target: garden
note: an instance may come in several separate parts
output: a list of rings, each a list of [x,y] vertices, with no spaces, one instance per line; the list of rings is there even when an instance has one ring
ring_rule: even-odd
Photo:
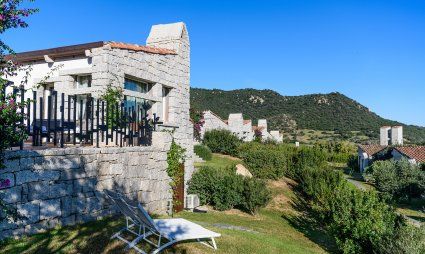
[[[271,181],[288,177],[297,183],[294,187],[297,199],[294,200],[294,207],[306,215],[306,219],[318,230],[322,230],[331,236],[334,245],[338,252],[349,253],[369,253],[370,251],[378,253],[423,253],[425,249],[425,227],[416,227],[407,222],[405,218],[396,211],[395,202],[417,198],[423,196],[424,186],[423,171],[403,161],[399,162],[378,162],[371,167],[368,176],[373,180],[377,190],[363,191],[350,184],[341,172],[333,169],[329,163],[344,161],[349,164],[351,149],[331,148],[323,145],[295,147],[289,144],[263,144],[258,142],[242,143],[235,141],[231,134],[225,131],[216,131],[210,134],[206,133],[205,143],[214,152],[226,153],[239,157],[245,166],[249,169],[260,187],[260,181]],[[223,169],[201,168],[193,177],[189,190],[200,193],[202,202],[211,205],[220,210],[238,207],[246,211],[251,211],[236,201],[243,200],[239,194],[244,185],[236,180],[224,180],[225,176]],[[251,194],[257,197],[256,202],[252,202],[253,206],[259,208],[271,201],[267,197],[267,190],[251,188]],[[233,197],[224,205],[218,201],[224,191],[227,197]],[[235,193],[229,194],[229,185]],[[227,147],[215,144],[230,144]],[[219,184],[226,182],[225,187]],[[226,170],[233,173],[232,168]]]

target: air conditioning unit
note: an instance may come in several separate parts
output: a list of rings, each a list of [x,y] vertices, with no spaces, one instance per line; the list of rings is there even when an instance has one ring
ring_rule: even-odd
[[[192,210],[197,207],[200,206],[200,201],[198,195],[194,194],[190,194],[186,196],[186,209]]]

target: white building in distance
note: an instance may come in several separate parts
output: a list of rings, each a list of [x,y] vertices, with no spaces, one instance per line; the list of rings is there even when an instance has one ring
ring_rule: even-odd
[[[246,142],[253,141],[255,137],[256,131],[260,132],[262,137],[263,141],[269,140],[273,140],[277,142],[282,142],[283,138],[279,131],[272,131],[268,132],[267,119],[258,119],[258,126],[252,126],[252,120],[243,120],[243,113],[235,113],[229,114],[228,120],[224,120],[211,111],[203,111],[203,125],[201,128],[201,138],[203,138],[205,132],[216,129],[220,129],[229,130],[242,140]]]

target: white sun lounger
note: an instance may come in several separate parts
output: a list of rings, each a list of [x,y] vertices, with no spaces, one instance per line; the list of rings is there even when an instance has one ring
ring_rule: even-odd
[[[140,203],[130,200],[123,195],[107,190],[105,190],[106,195],[114,202],[119,210],[126,218],[126,226],[111,237],[112,238],[117,238],[128,244],[127,249],[133,248],[140,253],[146,253],[135,245],[142,240],[154,246],[156,248],[151,253],[158,253],[167,248],[179,242],[194,240],[216,250],[217,248],[215,241],[215,237],[220,237],[221,235],[212,231],[208,230],[197,224],[181,218],[169,219],[157,219],[153,220],[145,210]],[[130,242],[121,235],[125,232],[128,232],[136,235],[136,238]],[[147,238],[153,235],[158,238],[158,242],[156,243]],[[166,239],[164,244],[164,238]]]

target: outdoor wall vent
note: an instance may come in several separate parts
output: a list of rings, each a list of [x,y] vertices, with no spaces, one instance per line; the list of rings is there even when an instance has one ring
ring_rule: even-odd
[[[198,195],[194,194],[188,194],[186,198],[186,208],[190,210],[192,210],[200,205],[200,201]]]

